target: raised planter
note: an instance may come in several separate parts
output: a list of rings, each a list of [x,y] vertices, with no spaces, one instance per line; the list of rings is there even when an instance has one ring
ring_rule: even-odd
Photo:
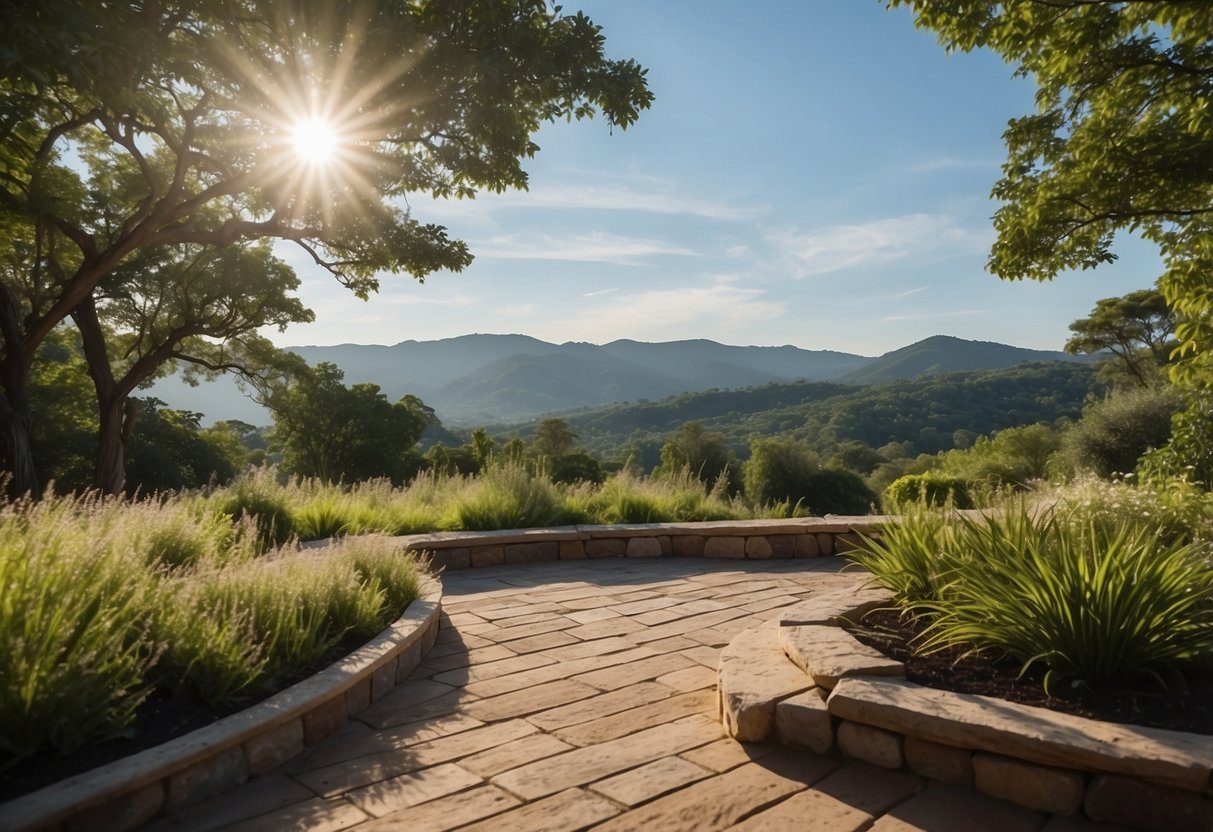
[[[526,563],[608,557],[708,557],[754,559],[818,557],[835,555],[854,547],[861,534],[876,535],[891,518],[876,516],[829,516],[822,518],[800,518],[775,520],[617,525],[578,525],[553,528],[498,532],[451,532],[398,537],[407,549],[431,553],[435,567],[459,569]]]
[[[348,719],[381,697],[411,673],[437,638],[442,596],[441,583],[433,577],[423,581],[421,597],[409,605],[403,615],[370,642],[329,667],[247,709],[175,739],[0,805],[0,828],[9,832],[54,828],[116,831],[134,828],[154,818],[232,789],[252,778],[262,776],[343,726]]]
[[[871,609],[883,591],[859,590],[855,593],[834,591],[786,609],[772,626],[743,632],[722,652],[718,681],[721,716],[727,732],[740,740],[755,741],[773,738],[823,754],[833,749],[878,766],[909,769],[922,776],[978,790],[1031,809],[1087,818],[1150,832],[1210,832],[1213,828],[1213,738],[1202,735],[1102,722],[984,696],[936,690],[904,681],[901,665],[855,640],[841,625]]]

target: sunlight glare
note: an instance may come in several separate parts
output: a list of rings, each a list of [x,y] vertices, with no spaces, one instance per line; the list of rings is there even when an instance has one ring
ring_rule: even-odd
[[[299,120],[293,127],[292,138],[296,153],[305,161],[312,164],[321,164],[331,159],[337,147],[337,136],[331,124],[322,118],[313,117]]]

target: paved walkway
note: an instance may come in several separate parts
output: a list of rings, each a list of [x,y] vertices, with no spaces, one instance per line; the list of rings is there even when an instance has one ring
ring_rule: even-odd
[[[718,650],[744,629],[767,620],[817,587],[853,583],[834,560],[744,561],[610,559],[469,570],[444,575],[444,620],[437,644],[407,682],[373,705],[345,729],[289,763],[282,771],[155,826],[157,830],[405,830],[419,832],[456,829],[530,832],[580,829],[682,832],[724,829],[750,830],[1068,832],[1103,829],[1085,822],[1044,816],[975,794],[840,758],[762,745],[742,745],[724,737],[716,717],[714,682]]]

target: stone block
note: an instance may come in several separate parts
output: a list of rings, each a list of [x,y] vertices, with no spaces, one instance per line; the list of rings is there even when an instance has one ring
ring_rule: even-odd
[[[767,739],[774,731],[776,704],[781,701],[809,689],[812,685],[808,677],[787,659],[780,645],[776,628],[767,626],[743,631],[721,651],[718,673],[718,688],[724,726],[729,735],[741,741],[757,742]]]
[[[854,586],[843,589],[831,589],[815,592],[805,600],[786,608],[779,616],[781,626],[829,625],[834,626],[847,621],[857,622],[867,611],[892,604],[893,593],[879,587],[865,587],[858,577]]]
[[[771,535],[766,538],[772,549],[772,557],[778,559],[795,558],[798,535]]]
[[[834,745],[834,722],[819,689],[814,688],[780,701],[776,706],[776,732],[781,742],[786,745],[803,746],[818,754],[828,754]]]
[[[371,702],[376,701],[389,692],[395,687],[398,668],[398,657],[392,657],[373,671],[371,679]]]
[[[96,807],[75,814],[61,827],[70,832],[94,832],[101,829],[110,832],[127,832],[144,825],[161,812],[166,802],[165,781],[157,781]]]
[[[1207,789],[1213,764],[1213,744],[1205,737],[1187,733],[1108,723],[977,695],[935,690],[897,679],[852,677],[841,680],[828,699],[832,715],[942,743],[987,751],[1045,765],[1127,775],[1195,791]]]
[[[659,535],[656,539],[660,548],[662,557],[669,557],[673,555],[673,546],[671,536],[667,535]]]
[[[745,554],[745,537],[712,537],[705,540],[703,556],[710,558],[743,558]]]
[[[795,557],[799,558],[806,557],[811,558],[818,557],[821,553],[816,534],[803,534],[796,537]]]
[[[504,547],[499,545],[493,546],[481,546],[470,548],[470,558],[471,566],[478,568],[500,565],[504,564]]]
[[[904,664],[883,655],[880,651],[861,643],[847,630],[834,626],[804,625],[780,627],[781,643],[790,660],[810,676],[816,685],[832,690],[839,680],[846,676],[904,676]]]
[[[857,533],[851,532],[840,534],[835,536],[835,554],[841,554],[853,551],[862,547],[863,543],[863,537]]]
[[[303,720],[305,744],[309,746],[313,745],[344,726],[347,721],[346,696],[340,695],[314,708],[303,716]]]
[[[396,681],[399,683],[405,681],[412,673],[420,663],[423,656],[421,639],[417,639],[400,653],[398,657]]]
[[[351,716],[356,714],[370,706],[372,681],[369,676],[362,679],[349,688],[346,693],[346,713]]]
[[[1097,776],[1087,789],[1084,808],[1086,815],[1096,822],[1118,824],[1151,832],[1207,832],[1213,828],[1213,801],[1195,792],[1171,788],[1123,777],[1109,776]]]
[[[424,630],[421,637],[422,650],[423,654],[427,652],[434,646],[440,629],[438,616],[435,616],[428,626]]]
[[[304,732],[302,719],[294,719],[244,743],[244,753],[248,762],[249,774],[254,777],[260,777],[269,773],[286,761],[300,754],[304,749]]]
[[[622,557],[626,555],[627,543],[624,539],[593,539],[585,542],[584,546],[587,557],[591,558],[610,557]]]
[[[587,558],[584,542],[580,540],[559,541],[559,547],[558,556],[560,560],[579,560]]]
[[[673,555],[676,557],[703,557],[706,539],[700,535],[678,535],[672,537],[672,543]]]
[[[955,785],[971,785],[973,781],[972,751],[929,741],[912,735],[906,735],[904,745],[904,751],[908,765],[914,772],[928,778]]]
[[[773,551],[771,544],[765,536],[747,537],[745,543],[745,554],[747,558],[756,559],[768,559],[772,557]]]
[[[559,546],[558,541],[544,541],[533,543],[522,543],[508,544],[504,546],[504,558],[506,564],[518,564],[556,561],[559,556]]]
[[[241,748],[234,747],[175,774],[170,777],[165,811],[172,812],[189,805],[231,790],[247,781],[249,774],[248,764]]]
[[[976,753],[972,761],[976,788],[985,794],[1012,802],[1029,809],[1065,815],[1075,815],[1082,807],[1084,792],[1084,777],[1076,771],[1036,765],[999,755]]]
[[[840,750],[844,754],[884,768],[893,769],[901,768],[904,760],[901,735],[849,721],[843,721],[838,727],[836,739]]]
[[[662,552],[660,542],[655,538],[649,538],[635,537],[627,540],[626,551],[626,557],[662,557]]]
[[[431,564],[434,569],[454,570],[470,568],[471,564],[470,551],[467,547],[432,551],[431,556]]]
[[[823,556],[829,556],[835,554],[834,534],[819,532],[816,535],[819,554]]]

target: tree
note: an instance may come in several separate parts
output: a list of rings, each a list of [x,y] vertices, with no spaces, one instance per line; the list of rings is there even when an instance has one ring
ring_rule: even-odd
[[[314,315],[290,294],[300,285],[292,269],[272,255],[268,243],[217,248],[188,245],[140,249],[118,267],[108,282],[98,288],[99,299],[90,294],[71,314],[81,333],[86,358],[96,394],[99,417],[99,440],[95,485],[109,493],[122,493],[125,478],[124,453],[140,411],[129,400],[133,391],[181,361],[212,372],[227,370],[251,377],[259,375],[258,357],[275,352],[256,330],[273,325],[282,331],[291,323],[312,321]]]
[[[493,457],[494,441],[485,429],[480,428],[472,431],[471,436],[471,444],[473,455],[481,469],[487,467]]]
[[[575,446],[578,435],[574,433],[563,419],[555,418],[549,418],[540,423],[537,428],[533,446],[536,454],[553,459],[563,456],[571,452]]]
[[[130,441],[129,480],[125,485],[127,493],[149,493],[199,487],[212,482],[222,484],[231,480],[235,474],[237,461],[228,455],[229,447],[213,441],[200,428],[201,413],[164,408],[164,402],[148,397],[134,403],[142,415]]]
[[[610,124],[628,127],[651,102],[644,71],[636,62],[606,59],[601,30],[582,14],[566,15],[538,0],[368,0],[337,4],[320,0],[247,0],[240,2],[81,3],[76,0],[0,1],[5,30],[0,48],[0,248],[19,254],[15,268],[0,268],[0,459],[14,491],[38,490],[30,442],[29,381],[36,350],[49,334],[101,288],[128,257],[144,249],[188,245],[220,248],[245,241],[279,239],[298,244],[313,261],[364,299],[377,289],[379,274],[405,272],[419,278],[441,269],[461,270],[471,261],[469,249],[441,226],[420,221],[399,206],[410,192],[446,198],[527,186],[522,161],[538,151],[531,137],[545,121],[603,113]],[[327,162],[294,150],[298,129],[325,126],[334,152]]]
[[[1131,292],[1127,296],[1099,299],[1089,316],[1071,323],[1069,328],[1075,334],[1066,342],[1065,350],[1073,354],[1095,354],[1107,351],[1115,357],[1109,363],[1119,369],[1119,375],[1128,377],[1132,383],[1141,386],[1157,385],[1162,379],[1160,369],[1169,363],[1175,344],[1173,337],[1176,323],[1175,317],[1162,294],[1153,288]]]
[[[912,7],[918,26],[933,29],[948,49],[991,48],[1037,84],[1037,113],[1012,120],[1004,134],[1008,156],[992,195],[1003,203],[994,216],[997,235],[988,264],[993,274],[1010,279],[1050,279],[1066,269],[1091,268],[1115,259],[1111,248],[1116,231],[1129,230],[1158,245],[1166,267],[1158,288],[1180,319],[1175,330],[1185,360],[1174,369],[1177,376],[1207,387],[1213,384],[1213,297],[1206,287],[1213,268],[1213,187],[1209,161],[1213,154],[1213,4],[1180,0],[1057,0],[1011,3],[994,0],[891,0],[891,5]]]
[[[667,476],[677,475],[685,470],[705,483],[709,489],[714,489],[722,476],[730,492],[736,491],[739,484],[737,467],[733,463],[733,453],[726,447],[723,435],[709,432],[701,422],[690,421],[684,423],[678,431],[668,439],[661,449],[661,462],[656,473]]]
[[[282,450],[285,467],[292,473],[317,477],[324,481],[354,481],[376,477],[388,477],[400,483],[416,468],[410,456],[433,413],[416,396],[407,396],[392,405],[375,384],[363,383],[347,387],[342,383],[343,372],[333,364],[324,362],[300,374],[296,382],[275,392],[267,402],[275,418],[270,437],[271,447]]]

